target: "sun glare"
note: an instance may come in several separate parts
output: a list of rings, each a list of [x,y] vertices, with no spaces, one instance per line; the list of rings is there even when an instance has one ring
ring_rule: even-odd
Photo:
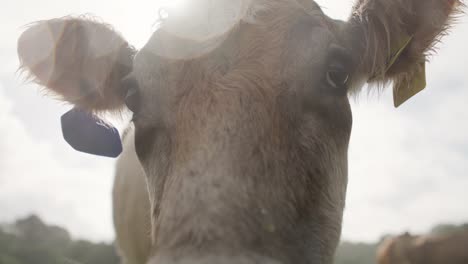
[[[182,15],[186,10],[187,12],[188,5],[187,0],[168,0],[166,1],[162,1],[160,5],[161,6],[159,14],[162,19],[166,19],[172,14]]]

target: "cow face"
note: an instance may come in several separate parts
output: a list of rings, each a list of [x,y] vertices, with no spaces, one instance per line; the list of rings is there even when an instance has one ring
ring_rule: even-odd
[[[126,107],[133,112],[136,154],[146,173],[151,203],[154,256],[150,263],[330,263],[340,235],[347,181],[347,151],[352,119],[347,95],[357,91],[364,81],[386,82],[394,79],[396,104],[401,103],[420,89],[426,52],[444,29],[458,1],[435,0],[389,1],[380,0],[358,1],[348,23],[328,18],[313,1],[275,0],[239,1],[238,5],[209,1],[199,1],[204,13],[196,19],[192,17],[167,19],[138,53],[108,26],[83,18],[65,18],[39,22],[26,31],[19,40],[18,50],[23,66],[35,80],[85,111],[110,111]],[[207,19],[230,10],[234,5],[233,20]],[[44,54],[43,46],[51,47],[51,54]],[[194,33],[198,27],[203,33]]]
[[[133,85],[128,92],[126,104],[134,113],[136,152],[148,176],[153,216],[153,237],[158,247],[157,262],[174,256],[190,259],[210,256],[241,257],[249,251],[252,255],[265,256],[281,261],[302,262],[301,258],[329,260],[339,236],[347,179],[347,149],[351,126],[351,114],[347,96],[349,76],[354,63],[338,33],[341,25],[326,17],[317,6],[307,11],[302,5],[289,3],[272,6],[257,13],[251,23],[242,21],[218,40],[209,40],[205,43],[195,43],[162,30],[154,35],[145,47],[135,55],[133,71],[126,80]],[[291,248],[291,252],[283,253],[285,245]],[[166,54],[185,57],[176,59]],[[186,47],[195,47],[184,54]]]

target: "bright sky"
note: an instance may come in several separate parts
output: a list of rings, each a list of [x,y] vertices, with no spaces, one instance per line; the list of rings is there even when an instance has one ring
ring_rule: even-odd
[[[343,232],[344,239],[372,241],[387,233],[402,232],[406,230],[421,232],[440,222],[460,223],[468,221],[468,208],[466,204],[468,185],[468,112],[466,105],[468,98],[467,62],[468,20],[464,17],[439,47],[439,53],[428,65],[428,88],[401,108],[394,109],[389,91],[380,96],[362,96],[357,103],[353,103],[354,125],[349,158],[350,169],[348,193]],[[70,107],[42,96],[36,85],[24,84],[15,72],[17,68],[16,41],[24,25],[32,21],[74,14],[90,13],[97,15],[112,25],[137,47],[141,47],[153,32],[158,10],[158,1],[96,0],[46,0],[40,1],[19,0],[3,2],[0,12],[0,56],[2,60],[0,67],[0,202],[0,221],[9,221],[34,212],[49,222],[65,226],[76,237],[98,240],[112,240],[114,236],[111,215],[111,193],[114,160],[89,156],[74,151],[62,140],[58,118]],[[340,0],[318,1],[329,15],[335,18],[346,19],[353,2]]]

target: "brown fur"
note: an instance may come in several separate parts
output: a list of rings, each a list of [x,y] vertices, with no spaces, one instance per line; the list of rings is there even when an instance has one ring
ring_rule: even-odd
[[[146,170],[150,180],[150,194],[153,206],[155,228],[153,234],[158,251],[153,261],[164,261],[177,250],[177,261],[215,256],[239,257],[250,252],[286,263],[301,263],[308,259],[326,262],[330,261],[340,233],[339,225],[344,204],[345,172],[342,163],[334,168],[327,165],[345,157],[350,127],[349,110],[345,96],[324,95],[325,100],[337,103],[337,109],[328,109],[328,103],[304,102],[296,94],[303,94],[304,83],[309,74],[303,71],[311,58],[297,59],[297,51],[312,55],[315,47],[307,47],[310,41],[304,31],[318,23],[328,23],[325,17],[317,16],[317,21],[310,18],[299,6],[279,5],[272,9],[256,15],[256,24],[241,24],[228,34],[236,37],[229,38],[217,49],[205,56],[185,61],[167,61],[162,57],[156,66],[148,59],[158,45],[151,42],[137,55],[135,73],[138,80],[152,79],[155,73],[162,72],[149,87],[161,87],[156,90],[142,90],[144,99],[165,92],[155,98],[177,98],[173,100],[142,103],[141,115],[136,115],[136,149],[142,163],[149,165]],[[323,118],[302,117],[296,114],[302,111],[303,103],[324,112]],[[216,72],[219,57],[225,58],[229,67],[222,72]],[[286,35],[276,33],[290,31],[302,16],[307,24]],[[331,184],[327,181],[341,182],[336,188],[320,188]],[[309,99],[318,98],[320,92],[311,89]],[[323,163],[307,165],[308,161],[317,159],[319,154]],[[145,113],[168,113],[159,119]],[[156,149],[161,163],[153,163]],[[328,126],[326,120],[334,120],[335,126]],[[320,223],[321,229],[314,229],[313,222]],[[316,241],[307,240],[311,236],[318,236]],[[179,76],[169,81],[166,76]],[[156,41],[165,41],[162,34]],[[154,126],[159,127],[156,139]],[[315,131],[315,127],[320,127],[322,131]],[[316,45],[325,45],[319,40]],[[344,99],[345,105],[337,102]],[[277,16],[282,11],[285,16]],[[317,56],[315,60],[325,60]],[[291,84],[282,85],[285,81]],[[237,218],[243,221],[232,221]]]
[[[457,233],[442,235],[414,236],[407,234],[387,239],[379,248],[377,256],[378,264],[463,264],[468,263],[468,251],[465,249],[468,242],[468,231],[462,231]]]
[[[390,52],[406,33],[414,37],[406,52],[380,81],[384,81],[410,74],[448,25],[460,1],[436,0],[368,0],[358,0],[349,22],[332,20],[323,13],[315,2],[304,0],[239,0],[240,6],[230,20],[220,0],[199,0],[194,7],[200,14],[163,21],[161,27],[135,56],[130,45],[106,25],[82,18],[66,18],[43,21],[31,27],[19,38],[18,51],[23,67],[38,83],[59,94],[66,100],[88,111],[113,110],[123,107],[127,89],[137,88],[138,106],[133,118],[134,128],[128,134],[126,151],[119,162],[114,191],[114,218],[118,242],[124,260],[131,264],[204,264],[208,263],[227,264],[279,263],[286,264],[316,263],[330,264],[339,239],[347,185],[347,152],[352,120],[347,93],[359,90],[360,85],[385,67]],[[328,80],[337,67],[348,74],[351,82],[338,86]],[[34,41],[53,47],[53,54],[44,54]],[[140,87],[125,87],[132,78]],[[151,222],[151,242],[145,233]],[[143,174],[146,178],[147,189],[142,183]],[[218,14],[219,24],[212,25]],[[230,0],[225,6],[234,6]]]

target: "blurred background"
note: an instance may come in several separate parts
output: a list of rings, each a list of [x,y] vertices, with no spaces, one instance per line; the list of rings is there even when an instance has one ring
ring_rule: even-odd
[[[115,160],[78,153],[69,147],[62,138],[59,117],[71,107],[60,102],[47,98],[37,85],[25,83],[17,69],[16,41],[26,25],[34,21],[69,15],[92,14],[111,24],[137,48],[142,47],[154,30],[159,8],[165,1],[150,0],[131,1],[123,0],[59,0],[18,0],[3,2],[0,11],[0,140],[0,224],[0,263],[17,264],[40,262],[23,262],[10,256],[8,262],[1,258],[6,245],[20,247],[32,239],[21,240],[21,234],[57,234],[49,237],[58,244],[71,243],[75,255],[60,263],[117,263],[111,246],[114,236],[111,215],[111,192]],[[464,16],[438,46],[438,53],[427,66],[428,88],[398,109],[394,109],[390,89],[380,95],[364,93],[352,102],[354,122],[349,155],[349,184],[342,239],[353,243],[345,243],[340,254],[357,251],[349,246],[357,246],[362,254],[375,254],[375,246],[384,236],[409,231],[413,233],[428,233],[432,230],[458,228],[468,221],[468,111],[466,107],[468,100],[468,53],[466,47],[468,40],[468,18]],[[346,0],[316,0],[330,17],[347,20],[353,1]],[[97,255],[98,262],[87,261],[75,256],[94,246],[99,247]],[[373,263],[362,261],[352,262],[347,263]],[[34,253],[23,253],[29,256]]]

